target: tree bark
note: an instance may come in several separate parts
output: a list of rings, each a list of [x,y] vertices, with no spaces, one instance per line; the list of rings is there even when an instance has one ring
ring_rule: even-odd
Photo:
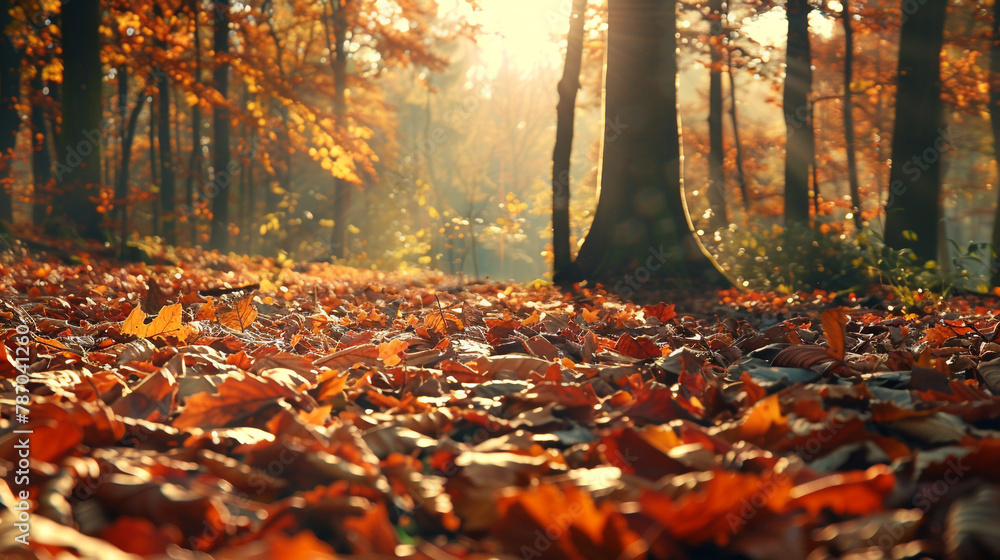
[[[33,183],[32,222],[37,226],[42,226],[46,219],[48,206],[50,202],[50,192],[52,180],[52,159],[49,147],[49,137],[47,129],[46,108],[44,89],[45,83],[39,70],[32,80],[32,91],[30,121],[32,136],[32,163]]]
[[[895,249],[911,248],[921,261],[936,260],[939,244],[941,177],[940,159],[948,145],[945,131],[941,95],[940,61],[947,0],[929,0],[902,22],[897,84],[895,125],[892,142],[892,166],[890,172],[890,192],[886,207],[885,243]]]
[[[1000,2],[994,2],[992,18],[992,40],[990,50],[990,87],[989,91],[990,95],[989,109],[995,157],[1000,172]],[[1000,287],[1000,268],[997,254],[1000,249],[1000,201],[998,201],[995,211],[992,235],[992,248],[993,252],[992,269],[992,284]]]
[[[158,67],[154,71],[157,78],[158,102],[158,136],[160,167],[160,197],[162,224],[162,230],[166,243],[170,245],[177,245],[177,234],[175,210],[176,200],[176,191],[174,165],[170,131],[171,125],[171,109],[169,77],[165,69]],[[166,42],[158,39],[155,44],[161,49],[166,49]],[[162,10],[159,4],[154,4],[154,12],[160,12],[158,16],[163,17]]]
[[[11,4],[10,0],[1,0],[0,5],[0,31],[4,36],[0,41],[0,220],[10,223],[13,221],[13,198],[9,182],[13,161],[13,152],[21,122],[17,107],[21,87],[20,80],[21,55],[6,34],[6,30],[12,19],[10,15]]]
[[[130,164],[133,144],[138,122],[138,118],[145,104],[147,96],[141,90],[131,111],[128,115],[127,125],[124,114],[127,109],[128,97],[128,72],[123,66],[118,73],[119,86],[120,110],[122,114],[122,126],[120,130],[122,137],[121,159],[116,179],[115,192],[115,198],[117,202],[117,209],[115,213],[115,221],[120,229],[120,250],[123,250],[128,236],[128,217],[129,213],[128,188],[130,177]]]
[[[347,23],[343,12],[346,6],[339,0],[330,0],[333,34],[333,45],[334,51],[331,58],[331,64],[334,77],[334,114],[336,118],[336,125],[345,131],[347,62],[344,44],[346,39]],[[334,223],[330,247],[332,256],[338,258],[344,257],[346,253],[347,212],[350,202],[349,185],[339,178],[333,177]]]
[[[742,144],[740,138],[737,111],[736,86],[735,81],[735,73],[733,65],[732,48],[728,46],[727,51],[727,59],[728,73],[730,88],[730,115],[733,132],[733,136],[735,155],[735,161],[736,177],[742,199],[744,211],[750,212],[750,204],[748,188],[744,169]]]
[[[62,113],[63,117],[59,147],[60,162],[57,168],[57,180],[63,187],[58,199],[58,215],[65,217],[82,236],[99,240],[105,236],[101,229],[102,216],[98,211],[96,200],[101,181],[101,136],[102,94],[101,90],[102,70],[100,56],[100,35],[101,9],[100,0],[64,0],[62,4],[62,22],[73,22],[62,26],[63,78]]]
[[[808,17],[811,10],[808,0],[788,0],[786,6],[788,25],[786,65],[783,105],[786,135],[785,200],[784,213],[786,225],[809,223],[809,167],[812,161],[814,148],[810,117],[809,95],[812,87],[812,73]]]
[[[214,170],[213,187],[209,194],[214,196],[212,205],[211,242],[212,248],[224,253],[229,250],[229,196],[228,187],[231,180],[228,169],[231,160],[230,151],[230,112],[227,107],[220,105],[215,107],[213,127],[214,137]],[[215,64],[214,77],[215,87],[224,99],[228,96],[228,81],[229,63],[224,59],[229,55],[229,0],[213,0],[214,12],[214,38]]]
[[[203,157],[201,144],[202,124],[200,102],[192,105],[192,120],[191,149],[185,187],[185,203],[187,214],[186,226],[190,233],[190,243],[194,246],[198,242],[196,216],[194,211],[195,199],[195,185],[201,185],[204,175]],[[193,22],[194,64],[195,62],[194,78],[196,87],[200,85],[202,77],[201,56],[201,40],[199,31],[200,9],[200,0],[190,0],[189,8],[190,16]]]
[[[709,224],[712,229],[725,228],[729,223],[729,215],[726,207],[724,163],[723,116],[723,102],[722,83],[724,27],[722,21],[722,0],[709,0],[711,30],[710,41],[710,75],[708,124],[709,128],[709,185],[707,189],[707,195],[711,213]]]
[[[843,114],[849,185],[855,226],[859,231],[863,226],[861,215],[860,188],[857,165],[853,110],[853,100],[852,93],[854,46],[852,16],[850,10],[850,0],[842,0],[842,20],[845,38],[844,69],[844,85]]]
[[[680,188],[681,182],[679,127],[677,109],[676,0],[611,0],[609,4],[608,55],[606,76],[605,126],[599,200],[593,223],[577,258],[580,273],[587,278],[607,280],[618,295],[628,298],[653,276],[678,278],[708,271],[718,280],[718,275],[701,252],[694,237],[689,231]]]
[[[553,155],[553,166],[552,185],[553,189],[552,216],[554,266],[554,279],[557,283],[562,282],[573,263],[570,244],[570,170],[575,121],[575,111],[577,95],[580,88],[580,76],[582,61],[586,0],[574,0],[571,12],[565,65],[563,75],[558,86],[559,100],[557,108],[557,123],[556,140]]]

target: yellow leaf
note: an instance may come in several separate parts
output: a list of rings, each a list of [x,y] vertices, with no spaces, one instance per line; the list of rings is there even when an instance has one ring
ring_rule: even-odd
[[[145,325],[144,323],[146,315],[139,306],[135,306],[130,313],[124,322],[120,330],[122,334],[128,335],[129,334],[141,337],[143,337],[145,333]]]

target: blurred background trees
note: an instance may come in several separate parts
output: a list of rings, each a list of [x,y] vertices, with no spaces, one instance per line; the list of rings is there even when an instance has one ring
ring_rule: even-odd
[[[0,5],[5,38],[0,52],[0,221],[100,239],[120,248],[152,236],[164,243],[313,260],[335,259],[365,267],[425,266],[476,277],[531,279],[548,274],[555,254],[576,259],[574,278],[635,269],[649,249],[665,243],[678,270],[706,270],[705,251],[722,261],[747,262],[727,272],[740,283],[751,273],[780,278],[773,285],[818,283],[831,271],[786,273],[801,240],[831,240],[836,266],[861,266],[858,239],[883,238],[890,248],[911,250],[916,262],[948,267],[973,244],[994,240],[997,173],[992,119],[997,100],[995,7],[992,3],[882,0],[848,2],[680,0],[673,6],[636,0],[591,0],[576,7],[582,14],[580,66],[564,67],[572,2],[556,0],[251,0],[72,0],[23,0]],[[559,168],[566,170],[570,206],[558,208],[560,245],[551,246],[553,157],[560,84],[579,74],[580,88],[574,104],[572,146],[561,145]],[[652,24],[658,26],[657,53],[641,61],[627,54]],[[626,50],[616,55],[616,32]],[[688,216],[698,239],[687,234]]]

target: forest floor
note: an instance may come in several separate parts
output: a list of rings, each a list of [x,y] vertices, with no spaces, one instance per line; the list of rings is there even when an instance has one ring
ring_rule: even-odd
[[[5,355],[0,364],[3,418],[0,422],[0,551],[4,558],[147,558],[288,559],[409,557],[422,560],[507,558],[608,559],[997,558],[1000,552],[1000,307],[994,298],[952,298],[908,315],[887,295],[833,298],[822,292],[789,296],[735,292],[662,292],[663,304],[639,305],[617,301],[597,285],[566,294],[543,284],[470,283],[431,272],[381,273],[321,264],[229,257],[185,249],[160,255],[158,265],[116,263],[94,252],[69,265],[16,244],[0,259],[0,322]]]

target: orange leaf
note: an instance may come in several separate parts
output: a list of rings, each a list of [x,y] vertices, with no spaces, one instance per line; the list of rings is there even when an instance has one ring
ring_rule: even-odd
[[[243,332],[254,322],[258,315],[258,311],[253,302],[253,294],[249,294],[237,302],[235,306],[227,309],[220,314],[217,314],[220,324],[236,331]]]
[[[846,326],[849,320],[847,313],[842,307],[824,310],[821,315],[821,322],[824,334],[825,334],[830,347],[828,353],[833,358],[840,361],[844,361],[846,350],[845,346],[846,340]]]
[[[675,305],[668,305],[661,302],[655,305],[645,307],[644,310],[648,316],[657,318],[660,322],[664,324],[677,316],[675,309]]]
[[[627,333],[623,333],[615,345],[615,350],[630,357],[640,359],[654,359],[662,356],[659,348],[656,345],[649,337],[641,336],[634,338]]]
[[[277,400],[283,398],[293,399],[297,396],[294,391],[272,379],[247,376],[245,379],[230,378],[219,385],[217,394],[199,393],[189,397],[183,409],[173,423],[174,427],[181,429],[198,427],[203,428],[226,427],[261,411]]]
[[[399,339],[395,339],[381,344],[378,347],[379,357],[386,366],[393,366],[399,364],[402,360],[401,356],[409,346],[407,342]]]
[[[184,339],[185,332],[182,322],[182,305],[178,303],[169,306],[163,307],[150,324],[145,323],[146,315],[139,306],[135,307],[123,323],[120,330],[122,334],[129,334],[145,338],[173,335]]]

